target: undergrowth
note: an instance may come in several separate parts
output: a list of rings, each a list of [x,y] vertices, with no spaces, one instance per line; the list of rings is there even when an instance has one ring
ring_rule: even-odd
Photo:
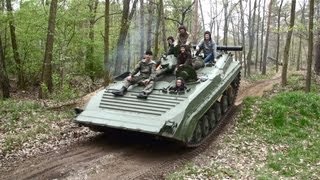
[[[35,140],[40,142],[45,141],[48,135],[53,135],[57,133],[56,129],[59,128],[56,124],[60,122],[71,119],[72,113],[68,111],[51,111],[46,109],[41,106],[38,102],[29,100],[14,100],[10,99],[6,101],[0,100],[0,137],[1,135],[0,144],[0,155],[4,155],[14,150],[19,149],[30,141],[34,141]],[[56,123],[54,126],[53,122]]]

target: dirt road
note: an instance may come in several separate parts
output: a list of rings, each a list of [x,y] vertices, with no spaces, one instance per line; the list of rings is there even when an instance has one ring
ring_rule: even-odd
[[[146,177],[155,178],[160,178],[163,173],[170,171],[190,160],[205,149],[209,145],[205,145],[199,148],[187,150],[173,143],[143,134],[123,132],[109,132],[111,133],[101,134],[93,138],[74,146],[65,148],[60,150],[22,161],[8,163],[7,167],[3,167],[0,171],[0,179],[140,179]],[[240,89],[236,104],[240,104],[245,97],[250,96],[261,96],[264,91],[271,89],[274,84],[280,81],[279,76],[273,79],[259,82],[252,84],[244,84]],[[216,136],[226,129],[226,124],[222,124],[220,128],[212,135]],[[214,136],[207,144],[212,144],[215,140]]]

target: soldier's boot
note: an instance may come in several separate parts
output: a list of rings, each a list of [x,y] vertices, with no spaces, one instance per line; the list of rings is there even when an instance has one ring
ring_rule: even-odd
[[[114,91],[110,93],[114,94],[114,96],[124,96],[125,92],[126,94],[127,88],[123,86],[120,90]]]
[[[215,65],[215,61],[208,61],[210,62],[205,63],[206,68],[207,67],[211,67]]]
[[[137,98],[143,99],[147,99],[148,95],[148,94],[144,92],[140,92],[137,96]]]

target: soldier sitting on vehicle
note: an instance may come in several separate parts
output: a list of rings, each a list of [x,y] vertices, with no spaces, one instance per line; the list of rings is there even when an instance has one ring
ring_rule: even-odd
[[[189,47],[190,43],[188,39],[190,38],[190,34],[187,31],[185,26],[183,25],[182,25],[178,27],[178,34],[176,39],[178,40],[175,43],[175,45],[188,45]]]
[[[180,46],[185,45],[185,49],[190,53],[191,53],[190,43],[189,39],[191,39],[191,36],[184,25],[182,25],[178,27],[178,33],[174,46],[175,44],[175,48],[179,50],[180,48]],[[176,54],[175,54],[176,56],[178,55]]]
[[[170,55],[166,56],[162,56],[158,62],[156,66],[156,72],[157,76],[159,76],[166,73],[172,73],[174,70],[176,66],[177,62],[177,58],[173,55]]]
[[[172,36],[170,36],[167,38],[168,46],[168,50],[166,54],[167,55],[171,55],[175,54],[174,39]]]
[[[181,92],[186,90],[187,88],[185,85],[183,78],[179,77],[176,79],[176,83],[175,86],[173,86],[169,88],[169,92],[173,92],[173,93],[177,92]]]
[[[196,51],[197,51],[196,55],[198,55],[199,54],[201,50],[203,50],[204,56],[204,60],[205,64],[214,63],[214,61],[216,53],[216,45],[214,41],[211,37],[211,33],[209,31],[205,31],[204,36],[204,37],[199,43],[196,47]]]
[[[137,95],[137,98],[141,98],[146,99],[149,93],[150,94],[151,93],[154,87],[154,79],[156,75],[155,68],[155,64],[156,64],[152,59],[152,51],[147,50],[145,54],[145,59],[141,60],[135,67],[135,68],[125,80],[123,87],[119,90],[112,92],[115,96],[123,96],[126,92],[129,86],[138,83],[138,84],[142,84],[146,87],[142,90],[142,92]],[[137,76],[134,76],[139,72],[141,73]]]
[[[180,52],[177,58],[177,64],[176,69],[182,66],[187,65],[192,66],[192,57],[190,53],[186,50],[186,45],[181,45],[180,48]]]
[[[174,46],[174,38],[171,36],[170,35],[167,39],[168,45],[168,51],[161,57],[159,61],[158,60],[156,66],[156,70],[157,76],[163,75],[162,74],[169,71],[171,67],[168,67],[171,66],[172,66],[172,64],[176,65],[176,61],[174,64],[171,59],[174,58],[170,55],[175,55],[176,48]],[[164,64],[169,65],[165,67],[163,67],[163,66]]]

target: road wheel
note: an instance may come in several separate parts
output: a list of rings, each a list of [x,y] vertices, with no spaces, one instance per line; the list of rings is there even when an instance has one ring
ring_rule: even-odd
[[[201,120],[200,122],[201,124],[202,136],[205,137],[209,134],[210,130],[210,128],[209,119],[207,115],[204,115]]]
[[[197,125],[193,133],[192,140],[193,143],[199,143],[202,139],[202,132],[201,128],[202,130],[200,123],[201,125],[200,120],[197,124]]]
[[[208,119],[209,119],[210,129],[214,129],[217,123],[216,118],[215,109],[213,104],[212,108],[209,109],[207,113]]]
[[[218,122],[219,121],[222,115],[221,106],[222,105],[218,102],[217,102],[213,105],[214,107],[216,122]]]
[[[221,104],[221,110],[222,114],[225,114],[227,112],[228,108],[228,96],[227,95],[223,95],[220,102]]]
[[[235,92],[234,88],[231,86],[228,88],[228,93],[227,91],[228,97],[228,105],[231,106],[234,104],[236,95]]]

